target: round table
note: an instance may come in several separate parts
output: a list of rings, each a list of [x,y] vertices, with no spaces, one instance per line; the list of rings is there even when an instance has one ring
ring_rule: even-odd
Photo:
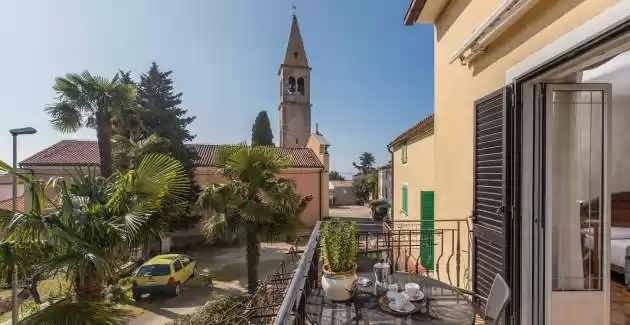
[[[398,283],[399,288],[404,288],[404,284],[410,282],[418,283],[425,295],[424,303],[419,311],[411,315],[403,316],[396,316],[383,310],[378,303],[378,299],[386,293],[386,288],[375,287],[374,272],[358,273],[358,277],[368,277],[373,284],[366,286],[357,285],[357,291],[351,300],[342,302],[332,301],[326,298],[321,285],[313,289],[307,303],[307,316],[312,324],[326,325],[349,324],[374,325],[381,324],[420,325],[470,325],[475,323],[475,309],[469,297],[450,285],[427,277],[406,273],[394,273],[392,283]]]

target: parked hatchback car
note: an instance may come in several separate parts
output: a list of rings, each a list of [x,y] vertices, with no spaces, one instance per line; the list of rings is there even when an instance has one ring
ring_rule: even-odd
[[[375,200],[370,203],[371,212],[371,216],[373,220],[383,220],[387,215],[391,207],[391,206],[388,201],[384,200]]]
[[[174,296],[180,295],[181,289],[181,284],[196,274],[196,262],[191,257],[181,254],[165,254],[156,256],[151,259],[140,266],[133,276],[132,287],[132,294],[134,299],[137,300],[141,298],[142,294],[164,294]]]

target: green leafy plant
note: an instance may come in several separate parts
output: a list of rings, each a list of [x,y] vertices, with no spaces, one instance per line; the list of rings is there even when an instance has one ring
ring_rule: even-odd
[[[357,228],[355,222],[327,222],[322,225],[320,233],[321,252],[323,261],[324,269],[329,272],[338,273],[350,271],[356,266],[357,238]]]

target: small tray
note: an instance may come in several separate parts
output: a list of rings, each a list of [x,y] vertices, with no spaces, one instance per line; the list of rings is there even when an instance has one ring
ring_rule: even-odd
[[[393,315],[398,316],[405,316],[413,314],[419,312],[422,306],[423,305],[418,302],[414,302],[410,301],[410,303],[415,307],[410,311],[406,312],[402,311],[398,311],[393,309],[389,307],[390,302],[388,298],[384,295],[385,296],[382,296],[378,299],[379,307],[384,311]]]

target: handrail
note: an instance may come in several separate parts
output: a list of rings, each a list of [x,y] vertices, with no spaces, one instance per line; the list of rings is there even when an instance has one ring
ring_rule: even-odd
[[[273,324],[276,325],[282,325],[289,324],[289,322],[293,317],[293,309],[295,306],[296,300],[301,296],[298,291],[303,290],[302,285],[307,277],[312,259],[317,249],[321,221],[318,221],[313,230],[309,239],[309,241],[300,260],[290,284],[285,294],[285,298],[283,300]]]

